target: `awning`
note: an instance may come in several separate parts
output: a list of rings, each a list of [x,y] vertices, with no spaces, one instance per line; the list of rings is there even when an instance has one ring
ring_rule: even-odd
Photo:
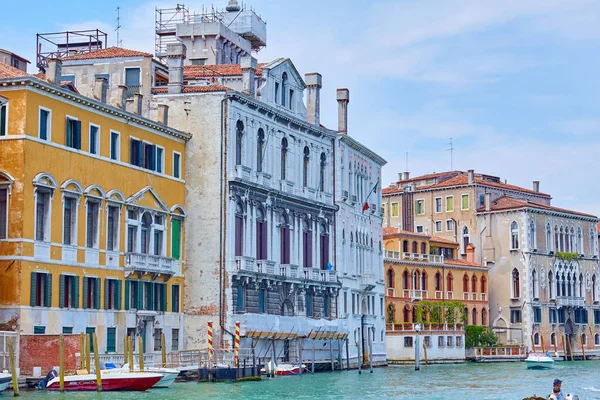
[[[253,330],[249,330],[241,337],[261,339],[273,339],[280,340],[304,338],[321,340],[325,339],[340,340],[345,340],[349,337],[347,333],[332,332],[324,331],[312,331],[305,335],[300,334],[296,332],[265,331]]]

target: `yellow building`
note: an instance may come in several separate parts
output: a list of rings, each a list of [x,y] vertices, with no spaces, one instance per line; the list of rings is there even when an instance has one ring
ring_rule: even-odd
[[[0,273],[0,330],[15,330],[24,334],[97,332],[99,353],[121,352],[124,334],[142,335],[147,353],[160,350],[160,334],[165,333],[167,351],[178,350],[183,331],[183,255],[185,175],[183,170],[185,147],[190,135],[105,103],[102,78],[98,79],[97,100],[81,96],[71,87],[52,84],[60,74],[60,62],[49,66],[50,73],[47,81],[5,69],[0,71]]]

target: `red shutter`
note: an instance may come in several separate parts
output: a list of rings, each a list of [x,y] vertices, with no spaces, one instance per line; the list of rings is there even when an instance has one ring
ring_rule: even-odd
[[[235,256],[242,256],[243,250],[242,251],[243,245],[243,218],[240,216],[236,216],[235,221]]]

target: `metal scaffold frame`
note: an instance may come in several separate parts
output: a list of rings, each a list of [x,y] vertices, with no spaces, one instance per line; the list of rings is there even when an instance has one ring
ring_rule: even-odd
[[[98,29],[92,30],[66,31],[58,32],[44,33],[36,35],[36,64],[39,69],[44,70],[48,64],[47,60],[51,58],[61,58],[76,54],[86,53],[102,49],[107,45],[108,34]]]

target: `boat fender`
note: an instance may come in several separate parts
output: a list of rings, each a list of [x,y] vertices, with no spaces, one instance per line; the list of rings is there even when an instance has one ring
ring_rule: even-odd
[[[41,379],[36,385],[36,388],[42,390],[46,388],[48,382],[52,379],[58,376],[58,372],[53,369],[48,372],[48,373],[45,378]]]

